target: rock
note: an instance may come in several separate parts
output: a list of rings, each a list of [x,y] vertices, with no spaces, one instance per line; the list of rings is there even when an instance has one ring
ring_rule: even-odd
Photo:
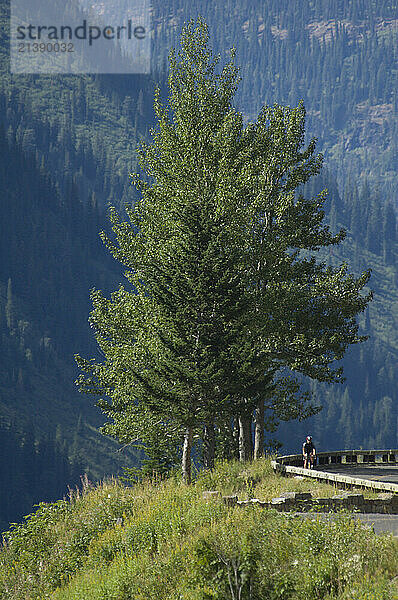
[[[394,510],[398,510],[398,495],[393,493],[379,493],[377,498],[387,503],[389,503]]]
[[[225,504],[230,507],[236,506],[238,501],[238,497],[235,495],[231,495],[229,496],[223,496],[222,499]]]
[[[342,492],[341,494],[334,496],[333,495],[333,499],[339,499],[343,500],[343,503],[347,505],[354,505],[358,506],[363,504],[364,503],[364,499],[363,494],[359,494],[351,492]]]
[[[340,506],[346,504],[345,499],[346,498],[342,495],[336,495],[331,498],[332,502],[332,506]]]
[[[312,494],[308,492],[285,492],[280,495],[281,498],[285,498],[293,502],[298,502],[312,499]]]
[[[202,496],[205,500],[209,501],[210,500],[217,500],[221,498],[221,493],[218,491],[203,491]]]
[[[254,504],[263,507],[267,507],[268,505],[268,503],[264,501],[262,501],[258,499],[255,498],[250,500],[251,504]]]
[[[280,505],[286,505],[287,503],[287,499],[283,497],[275,497],[277,498],[272,498],[271,503],[271,505],[275,506]]]
[[[314,500],[313,505],[315,509],[316,512],[330,512],[332,507],[333,507],[333,500],[330,498],[319,498]]]
[[[374,500],[372,499],[365,499],[361,511],[367,513],[378,513],[379,511]]]

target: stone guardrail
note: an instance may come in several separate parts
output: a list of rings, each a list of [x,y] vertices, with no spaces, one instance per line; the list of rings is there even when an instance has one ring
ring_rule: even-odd
[[[317,453],[318,465],[332,464],[367,464],[371,463],[382,464],[398,464],[398,449],[388,449],[384,450],[346,450]],[[279,456],[276,458],[277,462],[287,465],[300,467],[303,463],[303,459],[302,454]]]
[[[323,471],[305,469],[301,466],[303,463],[302,454],[279,456],[271,464],[276,472],[290,476],[303,476],[313,478],[328,483],[350,487],[368,488],[375,491],[398,493],[398,484],[373,480],[368,480],[356,477]],[[398,450],[349,450],[317,453],[317,457],[319,466],[338,464],[350,466],[375,464],[376,465],[398,465]]]

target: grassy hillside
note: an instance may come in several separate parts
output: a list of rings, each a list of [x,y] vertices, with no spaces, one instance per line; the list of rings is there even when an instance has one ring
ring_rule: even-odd
[[[71,494],[69,498],[53,504],[41,504],[37,511],[6,535],[5,545],[0,555],[0,598],[11,600],[37,600],[47,598],[55,600],[193,600],[203,599],[236,600],[304,600],[310,599],[347,600],[391,600],[398,597],[398,588],[393,579],[398,569],[398,541],[389,536],[377,536],[346,514],[341,514],[335,522],[305,521],[297,517],[257,508],[229,508],[219,500],[205,501],[202,496],[203,490],[216,489],[225,494],[237,493],[240,498],[257,497],[269,499],[281,492],[294,489],[333,494],[333,488],[305,481],[287,480],[273,473],[268,458],[249,465],[222,462],[213,473],[201,473],[193,486],[185,487],[175,477],[165,481],[142,482],[127,488],[115,480],[93,487],[87,484],[82,491]]]

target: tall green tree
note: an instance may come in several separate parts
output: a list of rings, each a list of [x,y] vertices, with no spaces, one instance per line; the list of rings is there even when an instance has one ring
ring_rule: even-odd
[[[297,108],[275,106],[264,107],[255,123],[247,127],[243,133],[247,154],[241,183],[244,199],[244,218],[240,215],[245,231],[246,264],[244,270],[248,297],[247,304],[252,307],[247,313],[248,320],[245,330],[248,347],[254,348],[264,371],[269,370],[273,373],[286,367],[320,381],[331,382],[341,380],[341,369],[332,364],[343,357],[348,346],[367,339],[358,335],[357,314],[365,308],[371,298],[371,294],[360,295],[371,274],[365,271],[358,279],[348,273],[346,264],[333,269],[316,259],[316,252],[321,248],[338,244],[346,237],[343,230],[334,236],[325,224],[323,206],[326,190],[308,200],[295,192],[312,177],[318,174],[322,166],[322,155],[315,155],[316,140],[312,139],[306,148],[304,144],[305,124],[305,111],[301,102]],[[242,399],[245,408],[240,424],[243,456],[251,457],[251,425],[253,402],[257,400],[256,417],[256,434],[261,437],[264,427],[264,399],[268,399],[265,386],[261,394]],[[257,439],[255,445],[257,458],[261,453],[263,444]],[[300,403],[296,404],[301,409],[295,415],[308,414]]]
[[[218,61],[208,48],[208,31],[202,19],[183,28],[180,54],[170,53],[169,104],[163,105],[156,91],[155,110],[158,122],[151,145],[142,145],[140,160],[147,179],[133,178],[142,198],[127,212],[128,220],[122,219],[113,208],[110,214],[115,240],[102,236],[113,256],[127,267],[126,276],[133,289],[120,288],[107,300],[98,290],[91,293],[94,307],[90,320],[105,359],[103,363],[76,357],[85,374],[78,379],[83,390],[106,396],[98,403],[113,421],[105,431],[127,441],[150,433],[152,414],[183,433],[182,468],[185,481],[190,482],[190,457],[194,432],[205,428],[206,465],[212,466],[214,454],[214,425],[237,417],[241,426],[242,458],[250,458],[251,416],[256,406],[259,414],[258,431],[264,428],[264,403],[278,389],[280,403],[267,402],[269,409],[287,418],[306,413],[305,399],[290,382],[276,387],[275,375],[286,367],[321,380],[331,380],[340,374],[328,366],[342,356],[347,346],[360,340],[354,316],[365,307],[370,298],[359,295],[369,275],[356,279],[346,274],[346,268],[332,269],[301,253],[341,241],[343,232],[334,237],[323,223],[322,196],[308,201],[295,195],[295,189],[320,170],[321,157],[314,156],[315,140],[303,151],[305,109],[265,108],[254,125],[244,126],[241,114],[233,108],[232,101],[239,79],[232,51],[230,61],[218,72]],[[288,397],[289,410],[282,406]],[[141,423],[141,432],[133,423]]]
[[[217,64],[207,47],[207,29],[201,22],[196,36],[191,23],[183,33],[180,61],[171,53],[170,110],[161,104],[158,92],[155,98],[155,109],[159,126],[152,146],[142,146],[141,166],[154,183],[150,185],[136,179],[136,184],[142,191],[142,198],[128,214],[130,223],[122,222],[113,210],[111,216],[117,243],[106,240],[113,255],[129,268],[127,278],[134,287],[134,293],[121,288],[108,302],[99,292],[93,294],[94,309],[91,319],[107,361],[103,366],[80,362],[83,368],[92,373],[112,398],[112,404],[102,403],[104,410],[111,416],[132,403],[178,423],[185,434],[182,459],[184,478],[189,482],[191,449],[194,429],[209,422],[211,430],[216,415],[230,413],[234,398],[232,393],[241,385],[230,348],[239,336],[240,315],[245,311],[245,282],[241,275],[239,237],[233,232],[234,218],[226,199],[240,168],[236,155],[242,131],[242,116],[230,106],[239,79],[232,58],[219,75],[214,74]]]

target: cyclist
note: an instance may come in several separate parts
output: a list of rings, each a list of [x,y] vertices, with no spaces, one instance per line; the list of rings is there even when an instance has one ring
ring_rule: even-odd
[[[306,436],[306,440],[303,444],[303,449],[302,449],[304,465],[304,468],[313,469],[314,465],[316,453],[315,447],[313,444],[311,436]]]

